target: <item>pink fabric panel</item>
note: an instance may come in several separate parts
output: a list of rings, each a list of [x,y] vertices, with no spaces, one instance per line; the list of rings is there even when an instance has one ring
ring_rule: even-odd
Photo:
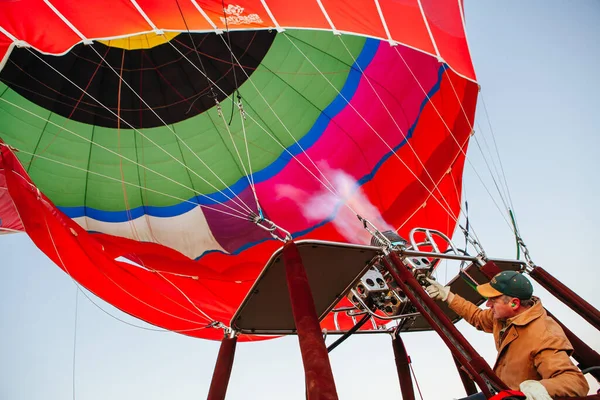
[[[383,101],[379,100],[369,82],[363,77],[350,103],[353,107],[347,106],[334,117],[320,137],[307,151],[310,159],[314,160],[322,171],[342,171],[355,179],[359,179],[372,172],[377,163],[396,146],[401,143],[405,135],[416,120],[421,106],[426,97],[418,83],[428,92],[437,81],[440,66],[433,57],[405,48],[393,48],[382,42],[377,53],[365,72],[369,79]],[[324,188],[297,161],[291,161],[281,172],[267,182],[257,185],[257,192],[270,219],[274,221],[285,221],[286,228],[293,232],[305,229],[309,223],[304,216],[303,208],[316,193],[323,192]],[[310,168],[315,175],[319,174],[304,154],[297,156],[298,160]],[[398,52],[405,58],[416,78],[407,69]],[[394,120],[390,116],[382,104],[386,105]],[[333,213],[333,205],[321,205],[330,208]],[[293,187],[288,184],[293,181]]]

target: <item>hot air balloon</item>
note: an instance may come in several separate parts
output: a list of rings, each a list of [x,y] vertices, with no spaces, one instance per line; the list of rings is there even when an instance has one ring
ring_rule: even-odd
[[[478,89],[466,39],[461,1],[349,2],[182,1],[80,2],[26,0],[0,4],[0,129],[0,230],[25,231],[50,259],[81,285],[123,311],[152,324],[190,336],[219,340],[228,335],[244,340],[260,340],[288,332],[263,328],[242,328],[240,310],[256,307],[253,315],[259,315],[263,303],[252,303],[276,263],[294,264],[297,248],[288,255],[281,245],[309,240],[307,249],[320,246],[317,241],[338,243],[323,263],[349,264],[361,254],[368,253],[345,277],[337,269],[321,278],[329,289],[325,307],[318,304],[320,328],[336,331],[386,329],[387,323],[416,300],[408,294],[422,285],[415,271],[431,271],[435,266],[431,254],[455,249],[448,238],[456,228],[461,202],[461,181],[466,152],[472,132]],[[355,315],[340,312],[345,306],[363,311],[375,307],[381,320],[357,327]],[[376,306],[362,299],[361,287],[370,293],[376,282],[385,290],[383,303]],[[392,269],[408,259],[413,285],[404,287]],[[424,318],[414,329],[428,329],[436,323]],[[380,260],[381,246],[391,251],[392,259]],[[408,307],[401,312],[426,316],[423,310]],[[506,269],[524,269],[526,264],[507,264]]]

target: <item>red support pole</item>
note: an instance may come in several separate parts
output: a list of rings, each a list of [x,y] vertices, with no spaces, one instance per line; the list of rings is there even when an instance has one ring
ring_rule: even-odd
[[[594,307],[542,268],[535,266],[529,274],[533,278],[556,297],[585,319],[597,329],[600,330],[600,312]]]
[[[490,386],[497,390],[504,390],[508,387],[498,378],[489,366],[451,322],[436,303],[432,300],[412,274],[402,262],[397,254],[392,252],[382,262],[386,267],[400,288],[445,343],[463,367],[464,366],[487,398],[493,397]]]
[[[229,337],[225,336],[221,343],[208,395],[207,400],[224,400],[225,398],[228,385],[233,365],[234,358],[237,340],[237,337]]]
[[[327,351],[320,327],[308,279],[297,247],[293,241],[285,242],[283,250],[283,257],[285,265],[287,282],[294,319],[298,336],[304,366],[307,395],[308,400],[337,400],[338,398]]]
[[[472,395],[477,393],[478,391],[475,385],[475,384],[469,375],[464,370],[457,359],[453,355],[453,359],[464,387],[467,395]]]
[[[392,342],[400,385],[403,400],[414,400],[415,398],[414,390],[410,370],[410,358],[407,353],[403,341],[397,331],[393,336]]]

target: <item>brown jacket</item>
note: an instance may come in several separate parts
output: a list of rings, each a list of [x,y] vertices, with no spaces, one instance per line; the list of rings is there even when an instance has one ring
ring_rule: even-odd
[[[589,390],[588,384],[580,370],[571,362],[570,355],[573,349],[560,326],[551,318],[547,314],[540,301],[536,297],[536,304],[528,310],[521,314],[504,322],[493,318],[492,309],[483,310],[456,294],[449,307],[479,330],[493,333],[498,354],[493,370],[511,389],[518,390],[520,383],[526,380],[538,380],[547,390],[550,396],[585,396]],[[505,332],[501,335],[501,330],[506,326]]]

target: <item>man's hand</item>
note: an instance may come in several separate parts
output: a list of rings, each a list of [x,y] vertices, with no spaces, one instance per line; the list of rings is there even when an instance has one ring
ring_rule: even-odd
[[[428,278],[425,279],[431,284],[425,288],[426,291],[431,298],[438,300],[446,301],[448,298],[450,292],[450,288],[442,285],[436,281]]]
[[[525,380],[520,385],[520,391],[525,395],[527,400],[552,400],[552,399],[546,389],[539,381],[531,380]]]

